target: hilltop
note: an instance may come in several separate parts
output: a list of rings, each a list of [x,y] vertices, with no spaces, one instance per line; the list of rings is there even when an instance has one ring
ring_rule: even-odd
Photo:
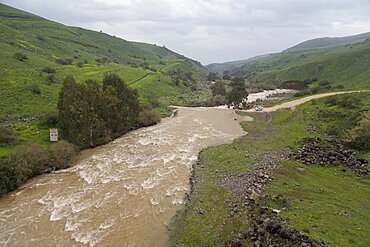
[[[370,63],[370,33],[340,38],[328,38],[316,39],[304,42],[279,53],[264,55],[260,56],[240,62],[231,62],[215,65],[213,64],[206,66],[210,71],[219,72],[227,69],[235,75],[244,77],[252,84],[259,84],[279,86],[285,81],[293,80],[310,81],[315,81],[311,86],[316,86],[320,84],[330,84],[334,89],[335,87],[352,89],[369,88],[370,70],[368,66]]]

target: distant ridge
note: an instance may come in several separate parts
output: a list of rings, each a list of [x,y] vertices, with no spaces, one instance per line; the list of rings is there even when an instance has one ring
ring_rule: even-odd
[[[370,32],[366,32],[368,33],[364,33],[356,35],[341,37],[327,37],[314,39],[303,42],[299,44],[288,49],[289,50],[310,49],[318,49],[334,47],[349,45],[358,43],[363,42],[370,38]]]

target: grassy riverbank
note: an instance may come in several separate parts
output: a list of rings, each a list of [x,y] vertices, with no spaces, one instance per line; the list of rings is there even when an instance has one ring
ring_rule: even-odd
[[[190,201],[185,209],[179,213],[171,226],[171,238],[170,245],[189,246],[213,246],[224,245],[225,241],[237,237],[239,233],[247,231],[251,223],[246,211],[246,207],[240,203],[240,198],[227,187],[222,185],[226,176],[230,174],[245,174],[252,169],[252,165],[261,159],[257,154],[281,150],[285,147],[295,151],[301,144],[302,139],[308,137],[321,137],[326,136],[328,132],[340,139],[346,131],[353,128],[358,122],[362,113],[369,110],[370,96],[369,92],[348,96],[336,96],[309,102],[299,107],[295,111],[281,110],[270,114],[260,113],[249,114],[257,120],[253,122],[241,122],[243,128],[250,133],[230,144],[209,148],[200,154],[198,164],[194,166],[193,177],[195,181]],[[262,205],[280,209],[273,199],[278,195],[283,195],[291,206],[278,216],[288,220],[288,225],[315,239],[322,240],[332,246],[364,246],[369,243],[370,229],[369,225],[370,217],[369,203],[370,179],[357,176],[349,170],[343,171],[340,166],[331,168],[314,165],[310,166],[294,161],[279,162],[282,167],[274,172],[274,180],[268,184],[267,189],[258,197],[265,199],[257,201]],[[369,159],[369,150],[361,150],[360,154]],[[356,102],[353,106],[339,103],[347,100]],[[308,131],[306,126],[313,126],[316,131]],[[305,168],[303,172],[298,172],[297,167]],[[244,244],[248,246],[249,239]]]

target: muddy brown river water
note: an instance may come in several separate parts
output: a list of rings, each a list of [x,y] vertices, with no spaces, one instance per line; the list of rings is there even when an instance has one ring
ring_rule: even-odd
[[[189,174],[200,150],[211,145],[230,142],[243,134],[234,111],[205,108],[180,108],[178,116],[164,119],[158,125],[134,131],[106,145],[83,152],[72,168],[41,176],[32,180],[16,191],[0,198],[0,246],[165,246],[168,239],[166,225],[183,205],[183,198],[189,191]]]

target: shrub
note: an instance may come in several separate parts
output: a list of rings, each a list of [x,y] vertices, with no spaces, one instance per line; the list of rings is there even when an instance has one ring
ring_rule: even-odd
[[[47,67],[42,68],[42,72],[50,74],[55,74],[56,70],[53,68],[47,66]]]
[[[352,109],[357,108],[362,105],[361,99],[357,96],[349,94],[345,94],[343,95],[339,95],[335,97],[329,97],[326,99],[325,100],[325,104],[332,106],[336,105],[340,106],[344,108],[348,108]]]
[[[50,152],[50,158],[48,163],[48,167],[54,170],[55,169],[64,169],[70,167],[70,162],[73,157],[76,156],[77,152],[77,147],[74,145],[66,141],[63,140],[58,142],[51,145]]]
[[[23,144],[16,147],[13,153],[10,158],[11,162],[18,165],[22,174],[21,181],[25,181],[26,179],[42,173],[42,171],[46,166],[49,156],[48,152],[39,145],[31,143],[33,144]]]
[[[361,119],[355,127],[348,131],[345,135],[344,139],[351,147],[359,150],[368,151],[370,150],[370,111],[365,111],[367,112],[364,112]]]
[[[77,62],[76,65],[77,67],[82,68],[84,64],[83,62]]]
[[[41,91],[38,84],[36,83],[32,83],[30,87],[30,91],[33,93],[37,94],[41,94]]]
[[[2,158],[4,159],[0,159],[0,195],[2,195],[10,191],[14,190],[21,184],[22,180],[22,176],[21,172],[19,168],[15,163],[11,162],[10,162],[8,158]]]
[[[9,128],[4,126],[0,126],[0,145],[3,144],[8,144],[14,141],[15,141],[14,133],[12,128]]]
[[[46,78],[46,84],[50,85],[56,82],[56,78],[54,74],[48,74]]]
[[[143,109],[139,114],[138,119],[139,125],[144,127],[154,125],[161,121],[159,120],[161,119],[159,114],[158,113],[151,110],[145,109]]]
[[[41,115],[40,120],[40,125],[43,126],[54,126],[58,123],[59,119],[59,114],[58,110],[52,110],[47,112],[46,112]]]
[[[63,65],[72,65],[73,61],[73,60],[68,58],[66,59],[56,59],[56,61],[54,61],[58,64]]]
[[[214,99],[214,104],[217,106],[221,105],[225,105],[227,101],[225,96],[220,95],[216,95],[215,97],[214,95],[213,101]]]
[[[16,54],[14,55],[16,59],[23,62],[24,61],[28,60],[28,59],[27,55],[20,52],[16,52],[18,53],[14,53]]]

